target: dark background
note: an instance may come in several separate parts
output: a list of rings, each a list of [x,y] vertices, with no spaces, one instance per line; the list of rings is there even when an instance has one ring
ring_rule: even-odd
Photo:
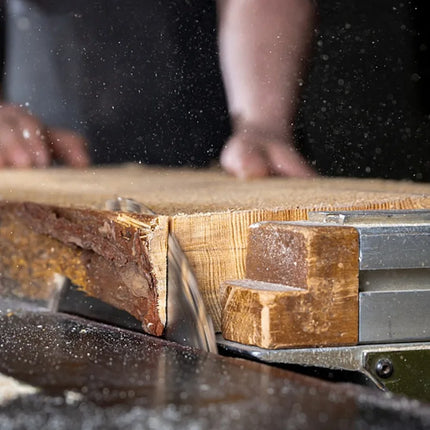
[[[430,181],[430,31],[429,26],[430,6],[428,0],[325,0],[319,2],[319,24],[315,36],[315,45],[303,93],[296,128],[300,148],[321,173],[330,175],[399,178]],[[1,23],[2,33],[5,26]]]
[[[412,4],[416,6],[413,12],[413,24],[416,32],[413,47],[419,73],[422,79],[418,81],[417,86],[420,95],[419,100],[423,112],[430,115],[430,27],[429,23],[430,15],[430,2],[427,0],[418,0]]]
[[[5,31],[4,18],[4,14],[2,5],[0,3],[0,58],[3,59],[4,57],[4,35]],[[0,72],[2,72],[3,68],[3,61],[1,61],[0,64]],[[1,79],[0,81],[0,86],[1,84]]]
[[[430,75],[429,71],[430,41],[428,26],[429,7],[425,0],[379,0],[374,2],[369,0],[328,0],[319,2],[319,26],[306,87],[304,91],[297,129],[303,150],[321,173],[333,175],[395,178],[407,178],[417,180],[430,180],[430,134],[429,115]]]

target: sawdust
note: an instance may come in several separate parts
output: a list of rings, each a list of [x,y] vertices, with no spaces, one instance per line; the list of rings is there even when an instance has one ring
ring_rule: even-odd
[[[4,375],[0,373],[0,405],[3,405],[21,396],[36,394],[40,390],[37,388],[20,382],[13,378]]]

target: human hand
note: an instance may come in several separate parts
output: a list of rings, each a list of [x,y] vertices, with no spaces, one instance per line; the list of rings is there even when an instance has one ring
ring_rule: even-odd
[[[39,120],[24,109],[14,105],[2,104],[0,108],[0,167],[13,167],[17,168],[36,167],[46,167],[54,160],[59,160],[73,167],[86,167],[90,162],[84,139],[79,135],[68,130],[45,127]]]
[[[274,137],[250,131],[246,132],[242,131],[234,134],[229,139],[221,152],[220,161],[222,167],[228,172],[242,179],[275,175],[306,178],[318,176],[316,171],[308,165],[306,161],[298,152],[290,141],[284,138]]]

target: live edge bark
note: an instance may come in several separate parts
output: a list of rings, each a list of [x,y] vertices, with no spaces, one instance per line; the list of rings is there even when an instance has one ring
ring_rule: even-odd
[[[29,295],[35,298],[49,296],[55,274],[67,276],[79,287],[87,293],[117,307],[127,311],[141,321],[145,331],[158,336],[162,334],[166,320],[165,308],[166,294],[166,281],[167,217],[160,217],[122,213],[115,213],[83,209],[63,208],[31,203],[0,203],[0,269],[2,278],[16,280],[15,293],[19,295]]]

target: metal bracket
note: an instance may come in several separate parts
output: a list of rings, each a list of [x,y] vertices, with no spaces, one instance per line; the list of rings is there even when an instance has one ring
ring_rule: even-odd
[[[410,397],[430,402],[430,349],[422,348],[415,349],[376,351],[363,351],[362,359],[364,368],[372,378],[383,390],[406,395]]]
[[[359,372],[369,378],[379,389],[408,396],[430,402],[430,342],[368,345],[337,347],[327,347],[269,350],[228,341],[218,334],[217,341],[220,348],[228,353],[256,360],[270,364],[297,365],[338,370],[343,370]]]
[[[360,239],[360,270],[412,269],[419,269],[430,268],[430,211],[426,210],[416,211],[362,211],[340,212],[309,212],[309,221],[349,226],[355,227],[358,231]]]
[[[353,227],[358,231],[360,256],[359,265],[359,343],[421,342],[430,340],[430,270],[430,210],[410,210],[408,211],[376,211],[310,212],[309,221]]]

